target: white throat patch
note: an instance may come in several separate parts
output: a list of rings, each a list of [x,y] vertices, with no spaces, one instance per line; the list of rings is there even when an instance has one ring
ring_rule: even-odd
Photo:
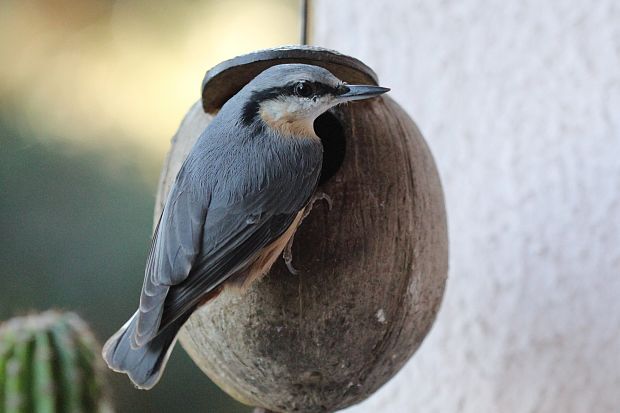
[[[326,98],[320,98],[316,100],[310,99],[302,99],[290,96],[267,100],[261,103],[258,112],[263,122],[283,135],[293,137],[303,137],[318,138],[315,133],[313,125],[314,121],[322,112],[321,108],[329,107],[326,102]]]

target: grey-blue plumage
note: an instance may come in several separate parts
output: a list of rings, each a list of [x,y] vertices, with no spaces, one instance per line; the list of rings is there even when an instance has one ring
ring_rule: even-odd
[[[159,379],[180,328],[193,312],[208,296],[225,283],[243,284],[256,278],[255,272],[265,272],[274,260],[263,257],[266,252],[273,255],[281,252],[283,234],[291,234],[316,188],[322,163],[322,146],[312,129],[314,119],[330,107],[342,101],[355,99],[357,95],[324,68],[296,64],[274,66],[261,73],[226,103],[201,135],[182,166],[170,191],[152,240],[138,311],[104,346],[103,357],[112,369],[126,373],[139,388],[151,388]]]

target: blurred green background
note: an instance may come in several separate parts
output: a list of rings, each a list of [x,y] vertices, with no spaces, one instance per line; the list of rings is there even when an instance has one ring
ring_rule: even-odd
[[[0,231],[0,278],[1,282],[0,319],[53,307],[76,311],[89,322],[101,343],[125,322],[137,306],[151,230],[156,185],[160,168],[170,140],[185,112],[200,95],[200,85],[204,71],[220,61],[251,50],[298,42],[299,3],[293,0],[247,1],[158,1],[136,0],[114,1],[55,1],[0,0]],[[108,373],[109,390],[118,412],[245,412],[251,409],[237,403],[211,383],[177,345],[161,383],[149,392],[135,390],[124,375]]]

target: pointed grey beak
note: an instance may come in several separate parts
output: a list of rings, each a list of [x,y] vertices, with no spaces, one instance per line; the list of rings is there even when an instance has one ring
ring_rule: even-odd
[[[342,88],[347,92],[338,95],[337,99],[342,102],[347,101],[361,100],[374,97],[390,91],[390,89],[384,87],[368,85],[347,85]]]

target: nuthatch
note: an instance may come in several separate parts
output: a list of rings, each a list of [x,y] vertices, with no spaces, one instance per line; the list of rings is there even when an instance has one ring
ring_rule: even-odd
[[[196,309],[214,297],[224,288],[244,288],[267,273],[294,234],[315,191],[321,170],[323,151],[321,141],[314,131],[313,123],[318,116],[337,104],[377,96],[390,90],[376,86],[346,84],[322,67],[300,64],[281,64],[266,69],[228,100],[201,135],[182,166],[170,191],[154,233],[146,267],[139,308],[127,323],[107,341],[103,349],[103,357],[111,369],[126,373],[138,388],[151,389],[160,378],[181,327]]]

